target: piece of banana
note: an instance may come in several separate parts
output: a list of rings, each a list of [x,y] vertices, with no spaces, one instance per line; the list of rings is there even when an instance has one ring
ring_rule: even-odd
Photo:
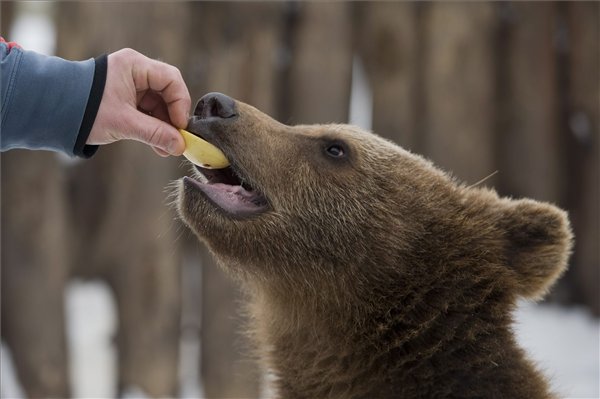
[[[189,161],[201,167],[211,169],[219,169],[227,167],[230,163],[221,150],[199,137],[183,129],[179,129],[184,139],[186,148],[183,154]]]

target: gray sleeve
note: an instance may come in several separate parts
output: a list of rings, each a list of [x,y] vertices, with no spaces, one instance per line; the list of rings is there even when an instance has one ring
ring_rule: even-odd
[[[0,146],[1,151],[17,148],[54,150],[73,155],[94,78],[95,63],[93,59],[77,62],[43,55],[30,51],[25,51],[17,47],[11,47],[6,43],[0,42],[0,79],[1,98],[0,113],[1,117]]]

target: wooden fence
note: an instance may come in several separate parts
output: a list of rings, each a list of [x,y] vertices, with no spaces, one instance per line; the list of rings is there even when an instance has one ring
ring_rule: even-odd
[[[427,157],[462,180],[472,184],[495,171],[499,171],[483,184],[495,187],[501,194],[555,202],[569,211],[577,242],[569,271],[556,290],[555,299],[585,304],[600,315],[599,188],[600,31],[598,3],[498,2],[437,3],[377,2],[249,2],[131,3],[63,2],[55,6],[59,56],[80,60],[127,46],[180,67],[194,99],[209,91],[220,91],[251,104],[286,123],[347,122],[354,62],[357,58],[364,66],[372,96],[373,131]],[[121,143],[102,148],[94,159],[67,170],[46,153],[8,153],[2,156],[2,215],[2,243],[3,336],[13,347],[36,347],[36,354],[17,349],[19,375],[33,396],[67,396],[62,311],[44,309],[44,298],[55,298],[69,275],[102,276],[129,308],[120,306],[120,387],[135,383],[155,396],[171,396],[176,388],[176,342],[178,337],[180,252],[172,226],[157,220],[147,227],[148,215],[164,214],[163,187],[181,172],[177,161],[160,159],[140,145]],[[236,289],[228,284],[207,254],[203,254],[202,305],[202,376],[208,397],[254,397],[260,387],[254,365],[241,362],[244,343],[232,346],[241,323],[235,316]],[[42,291],[37,307],[25,308],[17,292],[43,283],[34,274],[43,272],[54,285]],[[41,243],[45,235],[31,234],[31,225],[79,246],[75,252],[63,241],[49,248]],[[31,252],[32,273],[23,278],[21,251]],[[7,26],[14,5],[3,1],[3,26]],[[153,313],[144,308],[145,293],[157,296]],[[143,351],[156,344],[158,354]],[[47,338],[47,322],[55,332]]]

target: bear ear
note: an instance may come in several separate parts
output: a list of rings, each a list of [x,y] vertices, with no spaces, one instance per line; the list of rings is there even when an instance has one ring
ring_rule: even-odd
[[[507,200],[499,222],[506,240],[505,253],[505,258],[509,267],[515,272],[517,293],[525,298],[540,299],[565,270],[572,246],[572,235],[569,222],[566,213],[553,205],[525,199],[526,200]]]

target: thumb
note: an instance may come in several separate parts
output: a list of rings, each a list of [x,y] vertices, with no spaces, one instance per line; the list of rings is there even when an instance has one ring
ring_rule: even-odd
[[[185,143],[182,136],[176,128],[169,124],[157,118],[145,114],[141,112],[137,112],[136,116],[132,121],[130,138],[142,142],[159,149],[171,155],[181,155],[185,149]]]

